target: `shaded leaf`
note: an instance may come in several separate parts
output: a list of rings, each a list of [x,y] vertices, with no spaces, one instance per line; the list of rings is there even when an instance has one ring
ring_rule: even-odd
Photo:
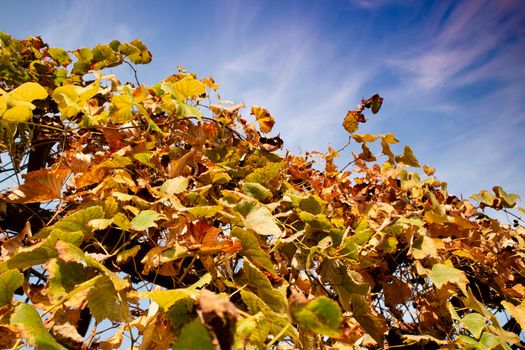
[[[10,303],[13,297],[15,291],[20,287],[21,287],[24,280],[24,275],[17,270],[9,270],[0,274],[0,308]]]
[[[265,275],[249,261],[245,260],[243,267],[243,275],[237,280],[239,285],[248,284],[255,293],[273,310],[277,312],[282,312],[287,304],[283,295],[276,289],[272,285]]]
[[[87,298],[90,310],[92,314],[99,322],[105,319],[107,319],[120,322],[129,321],[130,316],[128,303],[122,298],[122,294],[118,294],[111,280],[107,277],[104,277],[99,280],[97,284],[92,287],[87,294]]]
[[[240,239],[242,250],[241,248],[240,254],[248,258],[252,262],[256,265],[263,268],[269,272],[275,274],[276,272],[274,267],[267,253],[260,248],[259,242],[256,236],[252,234],[249,230],[244,230],[240,228],[236,227],[231,231],[231,236]]]
[[[215,347],[210,336],[205,327],[198,318],[183,326],[179,337],[175,341],[172,345],[172,349],[177,350],[199,349],[206,350],[215,350]]]
[[[338,304],[334,301],[324,296],[320,296],[304,305],[298,305],[293,312],[295,320],[301,325],[317,333],[318,333],[330,336],[338,336],[340,332],[339,328],[343,320],[341,310]]]

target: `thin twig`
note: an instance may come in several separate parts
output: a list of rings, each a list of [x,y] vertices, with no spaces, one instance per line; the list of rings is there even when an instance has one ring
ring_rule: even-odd
[[[135,81],[136,79],[137,86],[140,86],[141,85],[138,78],[137,71],[131,63],[125,60],[123,62],[127,64],[131,69],[134,73]]]

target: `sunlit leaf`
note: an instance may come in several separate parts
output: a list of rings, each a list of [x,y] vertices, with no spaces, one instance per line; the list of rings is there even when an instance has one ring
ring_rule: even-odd
[[[23,338],[27,339],[28,343],[38,349],[56,349],[65,350],[66,348],[59,344],[47,331],[42,323],[40,316],[33,306],[28,304],[19,304],[15,309],[10,319],[10,324],[16,326],[19,330]]]
[[[173,91],[179,100],[183,101],[189,98],[203,94],[206,92],[205,85],[201,82],[190,75],[186,75],[184,78],[178,81],[174,82],[171,86],[172,91]]]
[[[458,285],[462,290],[466,290],[466,285],[468,284],[468,280],[465,275],[463,271],[457,269],[451,266],[439,263],[434,265],[433,266],[429,276],[436,287],[440,288],[447,283],[452,283]]]
[[[501,303],[505,308],[515,319],[518,323],[522,329],[525,329],[525,303],[523,302],[519,305],[516,306],[506,301],[502,301]]]
[[[131,228],[138,231],[142,231],[152,227],[157,227],[156,221],[163,219],[166,219],[164,215],[153,210],[144,210],[137,214],[131,221]]]
[[[345,117],[343,122],[343,126],[347,132],[351,134],[357,131],[360,117],[360,113],[356,111],[349,111]]]
[[[468,314],[467,314],[462,318],[460,320],[476,339],[479,339],[483,330],[485,329],[487,320],[480,314],[478,313],[470,313]]]
[[[258,122],[261,132],[266,133],[270,133],[275,123],[275,120],[273,116],[269,113],[267,109],[259,106],[253,106],[251,107],[251,111],[250,113],[255,116],[257,122]]]
[[[147,292],[139,292],[139,296],[142,298],[148,298],[156,302],[159,306],[165,310],[167,310],[179,300],[187,298],[196,298],[196,292],[188,289],[176,289],[172,290],[157,291]]]
[[[54,199],[60,198],[62,189],[66,178],[70,172],[67,168],[59,168],[57,169],[43,169],[31,172],[24,176],[24,183],[8,195],[7,198],[10,202],[17,203],[31,203],[48,201]]]
[[[188,178],[181,176],[175,178],[169,179],[164,182],[160,188],[160,191],[167,194],[178,194],[184,192],[187,188],[189,184]]]
[[[237,210],[244,216],[244,221],[246,228],[252,229],[257,233],[261,235],[281,237],[282,232],[268,208],[260,204],[246,201],[241,203],[237,206]]]
[[[268,200],[273,196],[271,191],[266,188],[260,184],[256,182],[248,182],[242,184],[242,188],[245,193],[259,200],[260,201],[264,201]]]
[[[419,163],[418,162],[413,153],[412,149],[407,145],[404,149],[404,153],[402,155],[398,156],[395,157],[395,161],[399,163],[405,164],[405,165],[413,167],[420,167]]]
[[[239,284],[248,284],[255,293],[273,310],[277,312],[282,312],[286,304],[286,301],[283,295],[276,289],[274,289],[267,277],[256,267],[251,262],[244,260],[243,273],[239,280]]]

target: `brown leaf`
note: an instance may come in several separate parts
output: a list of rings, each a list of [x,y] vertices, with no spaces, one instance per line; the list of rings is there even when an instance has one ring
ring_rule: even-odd
[[[60,198],[62,186],[64,185],[66,179],[70,172],[70,170],[66,168],[59,168],[51,169],[43,169],[31,172],[24,175],[25,182],[7,196],[7,200],[14,203],[34,203],[47,201]]]

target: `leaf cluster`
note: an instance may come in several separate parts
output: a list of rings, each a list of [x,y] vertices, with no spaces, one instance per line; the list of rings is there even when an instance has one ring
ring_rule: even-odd
[[[377,114],[384,99],[375,94],[346,115],[343,125],[350,134],[349,144],[339,151],[314,152],[303,155],[280,151],[283,141],[271,133],[276,120],[267,109],[253,105],[248,116],[242,116],[243,104],[230,105],[215,94],[219,86],[211,77],[202,79],[182,69],[154,86],[124,83],[103,70],[123,63],[142,64],[151,61],[151,54],[139,40],[68,51],[49,47],[39,38],[15,39],[2,32],[0,51],[0,121],[1,181],[18,179],[18,186],[1,194],[0,317],[0,348],[28,346],[49,349],[116,349],[122,346],[149,349],[323,349],[436,348],[507,349],[519,344],[525,321],[525,228],[518,223],[505,225],[484,213],[485,206],[512,214],[518,197],[496,186],[493,194],[483,191],[472,198],[480,204],[447,193],[446,184],[433,177],[434,168],[420,165],[409,145],[401,154],[393,154],[397,139],[391,134],[356,134],[367,108]],[[353,162],[339,169],[336,159],[349,145],[356,146]]]

